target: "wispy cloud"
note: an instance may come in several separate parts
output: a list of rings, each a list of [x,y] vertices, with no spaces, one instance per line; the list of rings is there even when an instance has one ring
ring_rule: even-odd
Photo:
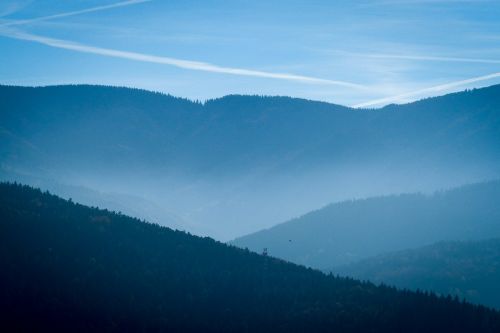
[[[19,11],[29,4],[32,0],[25,0],[21,1],[6,1],[1,4],[0,5],[0,17],[3,21],[3,17],[6,16],[13,14]]]
[[[332,85],[358,89],[367,89],[367,87],[359,84],[337,80],[333,80],[287,73],[278,73],[241,68],[225,67],[208,63],[146,54],[92,46],[69,41],[41,36],[10,29],[0,29],[0,35],[16,39],[29,41],[38,43],[56,48],[65,49],[80,52],[144,62],[168,65],[185,69],[233,75],[257,77],[301,82],[304,83]]]
[[[10,26],[21,25],[45,21],[62,18],[94,12],[116,8],[138,4],[153,1],[151,0],[129,0],[112,4],[99,6],[75,11],[57,14],[35,18],[23,20],[16,20],[1,24],[0,27],[5,27]]]
[[[385,104],[393,102],[401,101],[401,100],[425,94],[430,94],[442,92],[447,91],[453,88],[463,86],[468,84],[500,78],[500,72],[491,74],[467,79],[448,83],[426,88],[421,89],[406,93],[384,98],[374,100],[358,104],[353,106],[355,108],[360,108],[377,105]]]
[[[434,56],[430,55],[415,55],[395,54],[373,53],[362,53],[342,51],[336,51],[344,54],[359,57],[373,58],[384,59],[397,59],[406,60],[427,61],[450,62],[460,62],[475,63],[496,64],[500,64],[500,59],[471,58],[465,57]]]

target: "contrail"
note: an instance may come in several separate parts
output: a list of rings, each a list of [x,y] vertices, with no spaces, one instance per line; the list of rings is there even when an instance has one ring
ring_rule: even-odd
[[[72,16],[93,12],[99,11],[121,7],[133,5],[153,1],[151,0],[128,0],[130,1],[125,1],[108,5],[99,6],[76,11],[57,14],[30,19],[13,21],[2,24],[1,23],[0,27],[2,27],[27,24],[37,22],[44,21]]]
[[[383,98],[370,101],[362,103],[352,106],[354,108],[361,108],[376,105],[383,104],[396,101],[406,98],[418,95],[429,93],[434,93],[448,90],[455,87],[461,86],[472,83],[494,79],[500,77],[500,72],[496,72],[488,75],[466,79],[426,88],[402,94],[390,97]]]
[[[366,86],[344,81],[332,80],[286,73],[279,73],[228,67],[224,67],[208,63],[180,59],[118,50],[98,47],[87,45],[69,41],[25,33],[20,31],[8,29],[0,29],[0,35],[16,39],[30,41],[57,48],[71,50],[80,52],[144,62],[168,65],[185,69],[235,75],[267,78],[293,81],[297,81],[305,83],[333,85],[359,89],[367,89]]]

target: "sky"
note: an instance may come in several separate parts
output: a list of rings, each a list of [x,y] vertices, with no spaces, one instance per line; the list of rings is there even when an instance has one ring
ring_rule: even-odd
[[[500,84],[500,0],[390,0],[288,1],[144,0],[0,0],[0,84],[37,86],[61,84],[99,84],[142,88],[202,101],[231,94],[283,95],[324,101],[356,107],[378,107],[392,103],[402,103],[470,88]]]

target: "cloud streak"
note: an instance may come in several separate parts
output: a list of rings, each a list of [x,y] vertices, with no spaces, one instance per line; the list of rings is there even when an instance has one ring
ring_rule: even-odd
[[[36,35],[10,29],[0,29],[0,35],[16,39],[34,42],[52,47],[80,52],[130,60],[142,62],[153,63],[172,66],[185,69],[208,72],[234,75],[255,77],[293,81],[314,84],[333,85],[357,89],[367,89],[367,87],[359,84],[337,80],[333,80],[287,73],[279,73],[240,68],[226,67],[216,65],[208,63],[153,55],[92,46],[69,41]]]
[[[491,74],[448,83],[426,88],[417,90],[410,92],[389,97],[374,100],[362,103],[353,106],[351,107],[358,108],[362,108],[371,106],[385,104],[400,101],[400,100],[424,94],[428,94],[437,93],[449,90],[456,87],[463,86],[468,84],[500,78],[500,72]]]
[[[151,0],[128,0],[130,1],[125,1],[108,5],[99,6],[85,9],[81,10],[63,13],[46,16],[31,19],[10,21],[6,23],[1,24],[0,27],[14,26],[45,21],[62,18],[94,12],[116,8],[128,6],[143,3],[153,1]]]

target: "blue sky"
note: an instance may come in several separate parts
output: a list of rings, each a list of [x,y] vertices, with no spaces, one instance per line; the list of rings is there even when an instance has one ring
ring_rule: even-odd
[[[500,84],[500,0],[381,0],[339,1],[234,1],[98,0],[1,0],[0,8],[0,84],[45,85],[75,83],[88,83],[137,87],[200,100],[234,94],[286,95],[326,101],[347,105],[376,107],[389,103],[400,103],[468,88]]]

